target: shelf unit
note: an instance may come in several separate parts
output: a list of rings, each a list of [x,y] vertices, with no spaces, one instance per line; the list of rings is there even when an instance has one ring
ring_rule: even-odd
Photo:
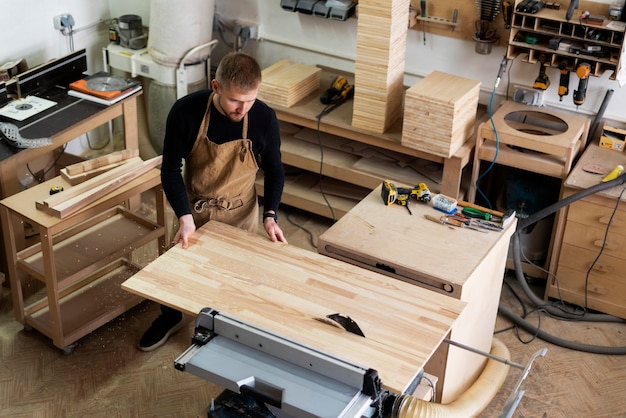
[[[558,10],[544,8],[535,14],[525,13],[514,11],[507,50],[507,58],[513,59],[521,55],[524,62],[536,64],[544,58],[547,66],[557,68],[564,61],[568,70],[575,71],[579,64],[583,62],[590,63],[592,76],[600,76],[606,71],[611,71],[610,79],[616,79],[619,73],[624,46],[624,33],[623,22],[616,22],[605,19],[601,24],[592,24],[579,18],[583,10],[590,10],[595,13],[592,8],[605,6],[608,10],[608,4],[600,5],[591,3],[587,6],[583,1],[569,22],[565,17],[566,11],[562,8]],[[598,10],[599,15],[607,15],[606,11]]]
[[[67,353],[71,352],[76,341],[139,303],[141,299],[120,289],[120,283],[139,270],[146,261],[135,251],[157,240],[160,254],[165,250],[166,225],[165,218],[165,198],[161,187],[159,170],[154,169],[68,217],[58,218],[36,209],[35,202],[45,196],[53,186],[61,186],[65,190],[73,187],[60,176],[0,201],[0,212],[9,263],[8,271],[11,284],[15,318],[27,328],[33,328],[52,339],[54,345]],[[16,231],[14,227],[19,221],[30,224],[38,233],[38,242],[18,251],[15,241]],[[131,209],[131,203],[144,192],[154,192],[157,214],[148,218]]]
[[[276,112],[279,121],[301,128],[306,128],[328,134],[331,138],[325,136],[323,163],[321,160],[319,143],[300,141],[291,134],[281,133],[283,145],[281,149],[283,162],[287,165],[304,170],[303,174],[293,179],[287,178],[283,194],[282,203],[309,211],[325,217],[331,217],[330,211],[321,194],[314,190],[319,178],[319,169],[322,162],[322,172],[329,180],[338,181],[341,188],[359,196],[356,200],[348,199],[335,195],[326,196],[334,210],[336,218],[340,218],[373,189],[386,179],[408,186],[424,181],[436,192],[455,197],[461,197],[461,182],[464,169],[470,161],[475,141],[470,138],[450,159],[406,147],[401,144],[402,128],[402,120],[398,121],[381,134],[351,126],[353,107],[352,101],[348,101],[321,118],[319,122],[317,116],[326,106],[319,101],[322,92],[321,88],[290,107],[285,107],[272,103],[268,103]],[[333,145],[353,140],[355,144],[365,144],[383,152],[394,152],[410,158],[419,158],[442,166],[441,184],[436,184],[415,171],[413,180],[404,173],[386,173],[383,167],[356,167],[355,162],[359,161],[361,166],[366,164],[363,160],[349,152],[333,149]],[[320,86],[329,86],[336,73],[323,69],[320,82]],[[261,177],[257,181],[257,193],[263,195],[263,181]],[[342,73],[352,84],[353,76]]]

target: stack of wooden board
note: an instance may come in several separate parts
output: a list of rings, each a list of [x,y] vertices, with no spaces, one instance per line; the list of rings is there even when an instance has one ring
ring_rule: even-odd
[[[78,211],[135,179],[139,177],[151,169],[161,164],[162,156],[158,156],[144,162],[140,157],[135,157],[124,160],[123,164],[72,187],[67,190],[63,190],[45,199],[35,202],[36,208],[50,215],[63,219]]]
[[[434,71],[406,91],[404,109],[403,130],[401,140],[401,144],[406,147],[449,158],[472,136],[476,117],[480,85],[479,81],[453,75],[438,71]]]
[[[282,60],[262,70],[262,76],[263,80],[258,95],[259,99],[271,105],[276,105],[286,107],[291,107],[303,98],[318,90],[320,86],[320,77],[321,69],[303,64],[293,62],[286,60]]]
[[[410,0],[368,0],[359,2],[355,72],[355,90],[352,126],[379,133],[383,133],[402,113],[403,85],[406,48],[407,24],[410,5]]]
[[[126,150],[117,151],[92,159],[73,164],[63,168],[60,171],[61,176],[72,185],[76,185],[81,183],[122,164],[127,160],[139,156],[139,149],[124,149]]]

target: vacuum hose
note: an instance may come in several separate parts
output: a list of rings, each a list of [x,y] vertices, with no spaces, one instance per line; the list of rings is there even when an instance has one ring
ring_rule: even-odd
[[[518,223],[516,231],[513,235],[513,256],[516,276],[524,292],[535,306],[539,306],[549,314],[556,317],[569,320],[581,320],[593,322],[616,322],[625,323],[624,319],[618,318],[611,315],[585,312],[584,315],[578,315],[570,314],[558,308],[545,303],[543,299],[534,294],[526,282],[520,257],[520,242],[519,231],[552,214],[578,200],[588,196],[626,183],[626,173],[613,180],[597,184],[574,194],[539,211]],[[529,332],[535,334],[542,339],[560,346],[581,351],[599,354],[626,354],[626,347],[609,347],[592,345],[568,341],[548,334],[500,306],[498,311],[509,319]]]
[[[442,404],[425,401],[407,394],[397,397],[394,403],[391,414],[392,418],[437,418],[441,417],[452,418],[463,418],[476,417],[488,406],[500,389],[505,380],[508,373],[508,365],[491,358],[489,358],[480,376],[466,391],[450,404]],[[510,352],[504,343],[494,337],[490,353],[494,356],[509,360]]]

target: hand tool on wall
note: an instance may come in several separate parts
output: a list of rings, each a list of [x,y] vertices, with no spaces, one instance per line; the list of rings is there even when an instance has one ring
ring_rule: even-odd
[[[539,90],[545,90],[550,86],[550,81],[546,73],[546,64],[547,58],[545,54],[541,53],[538,58],[540,65],[539,73],[532,87]]]
[[[507,0],[506,0],[501,3],[503,17],[504,21],[504,28],[506,29],[510,29],[512,20],[513,6],[514,2]]]
[[[570,72],[567,66],[567,61],[563,61],[559,64],[560,76],[559,86],[558,91],[559,99],[561,102],[564,96],[568,95],[569,91],[570,76]]]
[[[427,17],[426,10],[426,2],[425,0],[421,0],[420,3],[421,12],[421,16],[422,18],[426,18]],[[423,38],[423,44],[426,45],[425,25],[425,20],[422,20]]]
[[[576,73],[579,78],[579,82],[578,87],[574,92],[573,96],[573,100],[577,107],[583,104],[585,100],[588,83],[589,75],[590,77],[591,68],[590,64],[585,62],[581,62],[576,69]]]
[[[574,10],[578,9],[579,3],[578,5],[579,1],[577,0],[571,0],[568,8],[566,12],[566,16],[565,16],[567,21],[570,21],[573,15],[574,11]]]

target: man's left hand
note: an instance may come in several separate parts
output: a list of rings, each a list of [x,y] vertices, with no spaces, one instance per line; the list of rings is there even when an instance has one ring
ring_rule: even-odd
[[[271,241],[276,242],[282,242],[286,244],[288,243],[281,229],[273,218],[269,217],[263,220],[263,224],[264,228],[268,235]]]

